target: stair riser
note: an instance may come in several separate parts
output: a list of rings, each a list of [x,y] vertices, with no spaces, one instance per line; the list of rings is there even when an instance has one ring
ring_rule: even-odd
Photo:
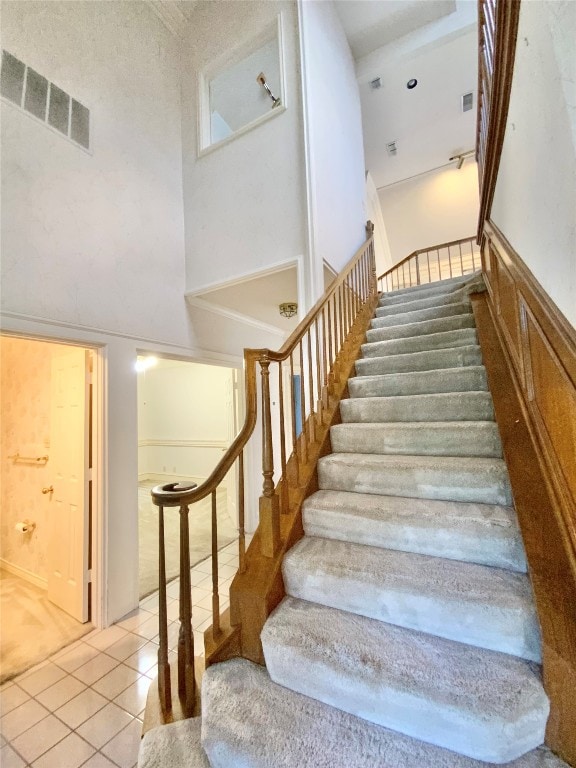
[[[466,303],[458,302],[437,307],[382,317],[374,317],[371,321],[371,329],[390,327],[397,327],[401,325],[424,322],[440,318],[472,313],[471,305]]]
[[[349,395],[353,398],[403,396],[440,393],[448,393],[472,391],[488,391],[486,372],[483,366],[429,371],[426,376],[412,373],[408,374],[357,377],[348,380]]]
[[[398,315],[410,312],[439,307],[450,304],[459,303],[467,303],[467,294],[463,289],[452,293],[418,300],[412,300],[401,303],[394,304],[390,306],[378,307],[375,312],[376,317],[386,317],[394,315]]]
[[[441,466],[415,469],[411,466],[389,466],[375,462],[371,465],[350,460],[351,454],[336,454],[332,459],[329,455],[318,462],[319,487],[323,489],[348,491],[352,492],[454,501],[487,503],[509,506],[512,502],[511,493],[507,473],[503,464],[499,470],[493,468],[486,470],[464,467],[459,470],[447,471]]]
[[[406,373],[469,366],[477,366],[482,364],[482,359],[480,347],[476,345],[469,345],[464,347],[449,349],[434,350],[416,353],[400,355],[392,355],[384,357],[364,358],[356,361],[355,365],[357,376],[370,375],[377,375],[397,373]]]
[[[453,331],[429,334],[403,339],[362,344],[362,357],[380,357],[390,355],[405,354],[442,349],[473,345],[477,344],[477,336],[475,328],[466,328]]]
[[[342,424],[332,427],[331,432],[332,451],[336,453],[349,453],[391,455],[482,457],[502,458],[502,448],[496,424],[485,423],[478,425],[467,422],[463,429],[454,426],[430,427],[423,424],[402,426],[397,424],[374,425]]]
[[[459,707],[440,697],[435,698],[418,688],[404,688],[396,676],[381,668],[382,656],[405,656],[406,650],[400,646],[404,638],[420,666],[422,662],[418,641],[422,637],[373,622],[360,621],[330,609],[306,605],[287,599],[269,621],[262,635],[266,666],[273,681],[287,688],[312,697],[376,724],[480,760],[507,762],[542,744],[549,706],[540,684],[523,663],[512,662],[520,686],[524,688],[526,697],[533,699],[533,706],[522,714],[514,712],[507,717],[501,713],[490,718],[463,705]],[[345,636],[347,664],[337,664],[337,653],[327,656],[319,652],[318,645],[324,645],[326,630]],[[371,654],[366,656],[348,638],[358,632],[363,633],[370,646]],[[429,652],[441,651],[448,646],[440,640],[429,644]],[[296,628],[298,636],[305,640],[302,644],[294,643],[287,624]],[[379,645],[387,645],[386,651],[380,656],[377,650]]]
[[[491,527],[480,524],[455,527],[450,518],[444,521],[440,512],[434,524],[424,516],[419,519],[415,516],[407,520],[405,516],[383,518],[376,516],[364,516],[345,509],[338,511],[316,507],[305,503],[303,510],[304,535],[355,543],[472,563],[522,572],[526,572],[526,563],[521,539],[516,526],[504,525]]]
[[[396,298],[403,296],[407,297],[417,297],[423,294],[426,296],[431,295],[447,293],[453,290],[456,290],[464,284],[474,279],[474,273],[469,274],[441,281],[437,281],[416,286],[389,291],[381,293],[380,301]]]
[[[468,314],[463,314],[419,323],[413,323],[383,328],[369,329],[366,334],[367,342],[387,341],[449,331],[475,327],[474,315]]]
[[[445,286],[433,289],[420,288],[412,293],[392,293],[381,296],[378,302],[378,307],[388,307],[411,302],[417,300],[423,300],[431,298],[441,298],[452,295],[462,289],[465,281],[459,283],[451,286]]]
[[[342,421],[348,423],[432,422],[451,421],[494,421],[494,415],[492,399],[489,392],[441,393],[394,397],[352,398],[340,401],[340,410]]]

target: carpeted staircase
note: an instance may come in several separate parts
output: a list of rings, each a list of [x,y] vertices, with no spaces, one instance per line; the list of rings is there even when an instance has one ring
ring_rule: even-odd
[[[241,658],[211,667],[203,677],[202,718],[155,729],[143,739],[139,768],[466,768],[495,763],[521,768],[556,768],[565,764],[542,746],[549,705],[541,683],[539,629],[520,535],[469,300],[480,279],[467,277],[400,291],[382,297],[349,388],[350,398],[341,402],[342,423],[331,428],[332,453],[318,462],[319,491],[306,500],[303,512],[305,536],[284,558],[283,572],[287,596],[269,618],[262,633],[266,670]]]

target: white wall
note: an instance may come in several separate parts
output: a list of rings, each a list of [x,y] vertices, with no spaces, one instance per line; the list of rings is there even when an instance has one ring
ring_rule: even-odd
[[[380,201],[391,251],[393,265],[418,249],[476,235],[479,207],[477,165],[473,160],[467,160],[459,171],[455,165],[409,180],[392,185],[379,191]]]
[[[374,226],[374,247],[376,267],[376,274],[379,275],[390,268],[393,264],[392,257],[386,227],[382,213],[378,192],[371,175],[368,171],[366,174],[366,193],[367,219],[373,222]]]
[[[516,57],[507,126],[491,217],[524,261],[535,277],[570,322],[576,327],[576,108],[574,40],[576,36],[576,4],[570,1],[521,3]]]
[[[271,264],[294,259],[304,252],[303,194],[304,190],[303,157],[301,142],[302,122],[297,55],[297,29],[295,8],[291,2],[256,0],[252,2],[200,2],[196,8],[183,45],[183,113],[184,191],[186,230],[186,288],[191,291],[265,268]],[[197,124],[197,74],[238,47],[243,47],[274,21],[282,10],[285,59],[286,109],[250,131],[198,157]]]
[[[299,0],[302,58],[302,73],[305,102],[305,139],[307,147],[311,247],[314,269],[315,289],[319,296],[322,292],[322,261],[326,260],[337,272],[341,270],[365,239],[366,208],[365,203],[365,170],[360,99],[353,58],[333,2],[325,0]]]
[[[2,46],[88,107],[91,115],[91,153],[84,151],[12,104],[2,101],[2,277],[4,310],[107,330],[182,343],[189,342],[183,291],[184,283],[179,50],[174,39],[144,2],[29,2],[2,2]]]

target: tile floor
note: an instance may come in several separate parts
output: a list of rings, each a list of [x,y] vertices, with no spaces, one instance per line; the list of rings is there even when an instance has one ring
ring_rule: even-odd
[[[147,692],[156,671],[158,643],[158,592],[141,601],[137,609],[109,628],[91,632],[31,669],[0,687],[0,767],[7,768],[130,768],[136,766]],[[193,624],[196,655],[203,655],[203,632],[211,623],[211,564],[209,558],[191,569],[193,604]],[[219,565],[221,609],[227,608],[229,586],[238,564],[237,545],[235,541],[220,552]],[[174,661],[178,634],[178,580],[168,585],[169,648]]]

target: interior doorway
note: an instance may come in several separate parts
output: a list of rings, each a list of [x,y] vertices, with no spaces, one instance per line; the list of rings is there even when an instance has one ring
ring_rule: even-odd
[[[143,354],[137,360],[138,382],[139,564],[139,590],[141,599],[158,588],[158,510],[152,503],[150,493],[155,484],[181,481],[203,482],[210,474],[235,437],[244,418],[243,403],[238,395],[238,369],[172,359],[165,359]],[[234,466],[217,490],[218,548],[224,547],[236,539],[238,534],[237,478]],[[207,557],[211,551],[211,498],[207,498],[195,504],[190,517],[190,558],[191,566]],[[166,567],[168,581],[179,575],[179,509],[165,508]]]
[[[91,629],[93,502],[93,450],[94,435],[92,370],[96,351],[84,347],[33,339],[2,335],[0,339],[1,437],[0,560],[0,594],[2,613],[1,678],[7,679],[44,659]]]

